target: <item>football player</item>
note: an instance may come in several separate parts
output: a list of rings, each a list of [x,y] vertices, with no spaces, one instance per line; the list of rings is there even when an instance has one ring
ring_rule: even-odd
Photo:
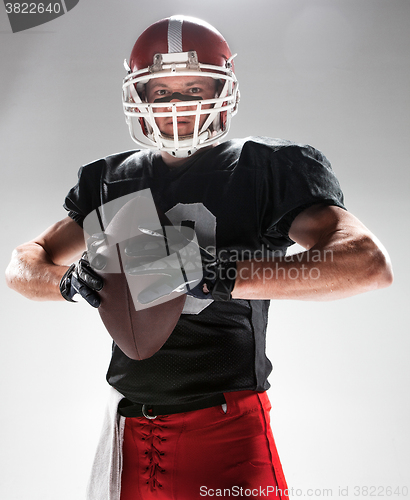
[[[68,267],[85,249],[83,230],[86,218],[123,197],[148,190],[158,210],[176,230],[170,237],[166,224],[138,225],[138,235],[127,243],[122,255],[131,259],[122,271],[140,281],[148,275],[158,278],[144,300],[151,307],[170,293],[186,297],[180,317],[162,347],[147,359],[131,359],[115,342],[107,377],[113,393],[89,486],[88,500],[178,499],[191,500],[205,496],[240,496],[288,498],[287,488],[269,422],[270,404],[266,394],[271,364],[264,351],[270,300],[287,299],[314,300],[336,299],[388,286],[393,279],[388,254],[371,232],[344,207],[341,189],[326,157],[313,147],[282,140],[260,137],[224,141],[239,103],[239,89],[234,70],[234,56],[222,35],[205,21],[177,15],[151,25],[139,37],[126,64],[127,74],[123,83],[123,106],[132,139],[143,148],[113,155],[82,167],[77,185],[70,190],[64,203],[69,216],[45,231],[39,237],[16,248],[7,271],[8,284],[27,297],[38,300],[71,300],[78,293],[95,306],[99,305],[104,288],[104,253],[97,249],[107,247],[107,224],[94,233],[86,255]],[[189,264],[180,264],[183,271],[176,274],[170,259],[189,243],[198,250],[203,270],[200,277],[189,272]],[[286,249],[296,241],[306,249],[296,259],[284,258]],[[183,228],[192,228],[196,238],[186,238]],[[110,305],[107,279],[105,302]]]

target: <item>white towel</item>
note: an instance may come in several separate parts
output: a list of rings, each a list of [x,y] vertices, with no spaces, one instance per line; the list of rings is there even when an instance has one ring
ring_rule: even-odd
[[[87,500],[120,500],[122,464],[122,451],[125,417],[120,416],[117,411],[118,403],[124,396],[110,386],[110,394],[103,425],[87,489]]]

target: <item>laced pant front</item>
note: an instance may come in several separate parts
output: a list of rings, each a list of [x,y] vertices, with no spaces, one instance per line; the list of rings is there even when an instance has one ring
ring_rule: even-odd
[[[144,417],[126,418],[123,448],[123,468],[121,484],[121,500],[195,500],[209,497],[238,498],[273,498],[288,499],[287,487],[271,430],[269,418],[270,404],[266,393],[256,393],[252,391],[225,393],[227,412],[220,406],[178,414],[163,416],[150,420]]]

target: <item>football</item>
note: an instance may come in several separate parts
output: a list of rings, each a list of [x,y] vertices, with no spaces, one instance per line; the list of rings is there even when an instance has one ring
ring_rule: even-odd
[[[104,286],[100,293],[101,299],[101,304],[98,310],[105,327],[119,348],[131,359],[138,360],[149,358],[159,350],[171,334],[179,318],[185,303],[186,295],[179,293],[172,300],[168,300],[144,309],[136,310],[131,296],[127,278],[124,273],[112,274],[101,273],[104,279]]]
[[[93,235],[93,253],[103,257],[105,263],[102,269],[95,269],[105,282],[100,293],[101,303],[98,310],[105,327],[119,348],[130,358],[136,360],[143,360],[155,354],[167,340],[175,327],[185,304],[186,294],[180,291],[167,293],[148,303],[144,303],[138,300],[141,293],[150,289],[161,288],[165,275],[144,270],[137,276],[126,272],[128,260],[127,249],[129,242],[141,237],[146,238],[146,228],[159,230],[165,226],[171,226],[170,222],[163,214],[159,215],[149,190],[144,190],[111,201],[89,214],[84,221],[84,229],[86,233],[90,252],[89,236]],[[140,263],[146,264],[168,256],[160,252],[147,250]]]

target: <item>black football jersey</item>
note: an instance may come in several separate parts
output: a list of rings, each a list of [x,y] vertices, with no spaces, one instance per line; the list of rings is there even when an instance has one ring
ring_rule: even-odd
[[[200,151],[180,166],[169,168],[163,161],[159,152],[147,150],[118,153],[80,168],[78,183],[68,194],[64,204],[70,216],[81,225],[85,217],[98,207],[119,197],[149,188],[158,209],[167,215],[174,225],[189,224],[194,228],[200,245],[207,248],[215,248],[217,254],[226,251],[243,260],[273,252],[284,255],[287,248],[293,243],[288,234],[291,223],[298,213],[312,204],[321,203],[343,207],[343,196],[338,182],[327,159],[316,149],[277,139],[253,137],[228,141],[212,148]],[[269,388],[268,377],[272,367],[265,353],[265,346],[269,301],[255,300],[234,300],[222,303],[188,297],[184,310],[174,330],[162,348],[150,358],[141,361],[131,360],[114,343],[111,362],[107,374],[107,381],[132,402],[150,404],[174,404],[191,401],[217,393],[241,390],[263,391]]]

